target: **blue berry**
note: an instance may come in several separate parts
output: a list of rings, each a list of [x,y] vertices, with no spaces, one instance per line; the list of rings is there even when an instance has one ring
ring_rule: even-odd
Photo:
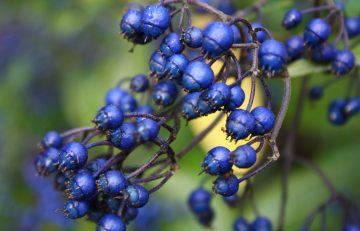
[[[220,146],[213,148],[207,153],[207,154],[203,161],[202,166],[206,172],[212,175],[219,175],[227,173],[231,170],[232,166],[232,164],[230,160],[230,150],[224,147]]]
[[[290,29],[294,28],[301,23],[302,17],[302,13],[297,9],[292,9],[288,11],[287,12],[284,17],[282,23],[283,27],[284,27],[289,30]]]
[[[203,212],[199,214],[196,214],[196,216],[199,222],[203,225],[207,227],[211,226],[211,224],[214,218],[214,213],[213,209],[209,207],[210,208],[208,208]]]
[[[201,91],[210,87],[214,78],[214,74],[212,70],[209,65],[203,62],[199,61],[192,61],[187,67],[183,75],[182,81],[182,85],[184,89],[190,92]]]
[[[123,212],[123,215],[122,216],[125,222],[129,222],[135,219],[136,219],[137,216],[139,211],[138,210],[137,208],[127,207],[126,207]]]
[[[194,48],[198,48],[202,46],[203,38],[203,34],[201,29],[197,27],[189,27],[184,31],[183,38],[183,39],[185,43],[188,47]]]
[[[194,213],[199,214],[204,212],[210,207],[211,197],[211,193],[202,188],[195,189],[197,190],[192,191],[188,199],[188,204],[190,208]]]
[[[154,101],[157,105],[160,105],[165,107],[171,105],[176,99],[178,95],[178,91],[177,87],[173,82],[169,80],[165,80],[160,82],[155,85],[152,93],[152,97]]]
[[[237,10],[236,11],[236,7],[233,0],[224,0],[220,1],[214,1],[217,2],[217,6],[216,7],[220,10],[226,14],[231,15],[235,14]]]
[[[239,186],[239,182],[236,176],[235,175],[231,175],[229,176],[220,176],[215,180],[213,188],[214,192],[223,196],[230,196],[236,194],[238,190]]]
[[[163,40],[160,46],[160,50],[164,56],[168,58],[169,57],[175,54],[180,54],[184,48],[183,43],[182,45],[180,34],[173,32],[169,34],[163,39]]]
[[[344,50],[337,51],[334,58],[332,62],[332,71],[337,75],[344,75],[350,72],[354,66],[355,64],[355,58],[352,52],[349,50],[344,49]]]
[[[241,35],[239,30],[237,26],[235,25],[231,25],[231,28],[233,32],[233,37],[234,35],[233,39],[233,43],[240,43],[241,41]]]
[[[144,119],[138,122],[136,130],[139,135],[141,140],[144,141],[148,141],[152,140],[156,138],[158,134],[160,129],[160,125],[157,122],[150,119]]]
[[[231,93],[230,87],[228,87],[225,83],[219,82],[212,84],[208,90],[203,93],[200,97],[201,98],[205,101],[207,102],[208,106],[214,110],[220,109],[220,108],[228,103],[230,99]]]
[[[304,33],[304,38],[305,44],[311,47],[314,47],[326,41],[330,35],[331,31],[330,25],[324,20],[319,18],[314,18],[316,19],[313,19],[307,24],[306,29]]]
[[[253,131],[255,127],[255,120],[253,115],[247,111],[242,109],[237,109],[230,113],[229,117],[227,118],[226,125],[226,131],[227,135],[236,140],[243,139],[249,136]]]
[[[311,88],[309,94],[309,98],[312,100],[316,100],[320,99],[323,95],[323,88],[320,86],[315,86]]]
[[[251,230],[256,231],[271,231],[272,229],[271,221],[264,217],[257,217],[253,222],[251,225]]]
[[[344,112],[346,116],[351,116],[357,114],[360,110],[360,99],[358,98],[350,98],[352,99],[348,99],[344,107]]]
[[[243,218],[239,218],[237,219],[236,219],[233,225],[233,230],[236,231],[250,231],[250,228],[248,222]]]
[[[85,165],[88,158],[88,152],[86,146],[78,142],[70,142],[65,145],[60,151],[59,158],[59,167],[60,171],[64,172],[68,170],[75,170],[80,168],[84,166]]]
[[[134,184],[135,185],[131,185],[126,188],[126,192],[128,196],[127,199],[127,203],[129,207],[140,208],[142,207],[148,202],[149,198],[149,191],[140,185]]]
[[[69,200],[71,201],[67,201],[64,205],[63,212],[66,218],[73,219],[77,219],[82,217],[86,215],[86,214],[89,210],[89,205],[87,201],[81,201]]]
[[[171,21],[169,10],[165,7],[159,4],[155,4],[153,5],[148,5],[144,10],[142,14],[142,17],[143,31],[145,35],[152,38],[156,38],[162,34],[168,28],[170,24],[170,19]]]
[[[344,108],[346,104],[346,100],[341,99],[337,99],[330,103],[329,109],[328,110],[328,114],[329,120],[331,123],[336,125],[340,125],[344,124],[347,120],[347,118],[344,113]]]
[[[311,50],[311,59],[316,62],[325,63],[331,62],[334,58],[336,52],[333,44],[325,43],[323,43],[315,47]]]
[[[95,173],[102,169],[105,165],[107,163],[107,159],[105,158],[97,158],[93,160],[92,160],[85,166],[87,170],[88,170],[93,173]]]
[[[228,102],[225,106],[225,109],[228,111],[232,111],[236,109],[242,105],[244,101],[245,97],[245,94],[243,90],[240,86],[234,85],[236,86],[231,87],[230,92],[230,97]]]
[[[342,229],[342,231],[360,231],[360,225],[358,224],[346,224]]]
[[[136,143],[136,126],[133,124],[129,122],[124,122],[121,127],[111,132],[108,137],[108,140],[116,147],[123,150],[133,148]]]
[[[124,117],[123,113],[119,107],[114,105],[107,105],[102,107],[98,110],[98,111],[95,117],[94,122],[99,129],[103,130],[110,129],[110,130],[115,129],[121,126],[122,122],[123,124]]]
[[[136,75],[131,79],[130,88],[131,90],[135,92],[143,92],[147,90],[149,86],[149,81],[146,75],[142,74],[138,74],[140,75]]]
[[[349,17],[345,19],[345,24],[347,32],[349,37],[352,38],[360,34],[360,18],[358,17]]]
[[[281,71],[284,67],[286,63],[287,59],[287,54],[285,46],[280,42],[276,40],[272,39],[269,39],[262,43],[259,49],[259,59],[262,70],[263,69],[272,75],[273,75]]]
[[[136,110],[137,106],[137,102],[133,95],[128,92],[121,89],[117,87],[110,89],[107,93],[105,97],[105,101],[107,105],[111,105],[111,104],[119,107],[124,113],[129,112],[133,112]]]
[[[216,111],[218,109],[210,104],[212,103],[208,101],[210,100],[207,100],[207,92],[202,92],[200,96],[197,103],[196,107],[196,111],[199,116],[204,116],[212,113]]]
[[[62,138],[60,134],[58,132],[54,131],[51,131],[47,132],[41,141],[41,145],[43,149],[46,149],[51,147],[53,148],[57,148],[57,149],[61,148],[62,144]]]
[[[143,113],[152,114],[154,113],[154,109],[150,106],[149,105],[145,105],[143,106],[139,106],[136,111],[136,112]]]
[[[267,38],[267,36],[265,32],[263,31],[258,31],[257,33],[256,31],[257,38],[260,43],[263,43]],[[262,25],[262,24],[254,22],[255,23],[251,23],[253,29],[260,28],[264,27]],[[251,38],[250,36],[250,40],[251,42]]]
[[[239,197],[237,194],[233,194],[235,195],[228,196],[224,196],[223,199],[225,203],[229,206],[234,207],[238,204],[240,198]]]
[[[273,127],[275,123],[275,116],[272,111],[265,107],[261,106],[254,108],[251,113],[253,116],[255,120],[255,126],[252,132],[253,135],[263,135],[266,133],[270,132]]]
[[[59,155],[59,151],[56,149],[51,147],[49,148],[48,148],[42,153],[37,156],[34,163],[36,169],[39,175],[47,175],[52,173],[56,171],[57,170]]]
[[[234,37],[233,32],[230,26],[222,22],[212,22],[204,29],[203,36],[203,40],[202,47],[204,51],[213,57],[215,57],[230,49],[234,41]]]
[[[302,36],[295,35],[290,37],[285,41],[285,45],[288,56],[288,59],[291,61],[295,60],[299,58],[303,55],[305,49],[304,48],[304,41]]]
[[[142,33],[142,25],[141,21],[142,13],[136,9],[130,8],[125,12],[120,23],[120,29],[121,31],[126,37],[131,39],[132,38],[136,37],[138,34]]]
[[[188,120],[190,120],[198,117],[199,115],[196,108],[197,108],[197,104],[199,100],[199,98],[201,94],[200,92],[192,92],[194,93],[189,93],[183,98],[182,109],[182,115]]]
[[[96,229],[96,231],[126,231],[126,226],[124,222],[123,222],[121,218],[113,214],[107,214],[103,216],[102,217],[98,222]]]
[[[235,166],[239,168],[249,168],[253,166],[255,164],[256,160],[257,157],[256,152],[250,145],[246,144],[238,147],[233,151],[232,156],[232,160]]]
[[[165,71],[170,75],[170,79],[180,79],[184,72],[189,62],[187,58],[184,55],[180,54],[175,54],[168,58],[168,59],[165,66]]]
[[[161,78],[165,76],[166,72],[165,68],[167,62],[165,58],[160,52],[156,51],[152,54],[152,55],[149,62],[149,68],[152,73],[156,74],[158,78]]]
[[[120,171],[116,170],[109,170],[100,175],[98,180],[96,181],[99,192],[100,191],[104,192],[105,194],[116,195],[120,194],[122,190],[126,189],[126,180],[124,176]]]
[[[55,175],[54,182],[55,188],[60,191],[62,191],[66,190],[66,186],[70,180],[70,179],[72,175],[71,171],[68,171],[68,172],[61,173],[63,172],[59,172]]]
[[[88,199],[92,196],[93,196],[96,191],[96,187],[95,180],[91,172],[87,170],[79,170],[69,182],[67,186],[66,192],[68,196],[69,199],[76,200],[81,200]]]

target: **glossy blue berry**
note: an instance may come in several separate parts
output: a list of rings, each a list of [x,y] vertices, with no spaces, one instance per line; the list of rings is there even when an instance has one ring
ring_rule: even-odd
[[[165,69],[166,73],[170,76],[170,79],[180,79],[184,72],[189,62],[185,55],[179,54],[175,54],[168,58],[167,63],[166,61]]]
[[[294,28],[301,23],[302,17],[302,13],[297,9],[290,9],[285,15],[282,22],[283,27],[289,30],[290,29]]]
[[[129,222],[135,219],[136,219],[137,216],[139,211],[138,210],[137,208],[130,207],[126,207],[123,212],[123,215],[122,216],[125,222]]]
[[[210,87],[214,78],[214,74],[212,70],[209,65],[203,62],[199,61],[194,61],[190,63],[189,64],[185,70],[182,80],[182,85],[184,89],[190,92],[201,91]]]
[[[256,152],[250,145],[246,144],[238,147],[233,151],[231,159],[235,166],[239,168],[248,168],[252,167],[255,163],[257,158]]]
[[[336,52],[335,48],[333,44],[325,43],[323,43],[311,49],[311,59],[316,62],[325,63],[331,62],[334,59]]]
[[[59,160],[59,151],[56,149],[51,147],[49,148],[48,148],[42,153],[38,155],[35,159],[34,165],[36,170],[39,175],[48,175],[56,171],[57,169],[58,164]]]
[[[349,37],[352,38],[360,34],[360,18],[358,17],[349,17],[345,19],[345,24],[347,32]]]
[[[63,211],[65,217],[71,219],[77,219],[82,217],[86,215],[86,214],[89,210],[89,204],[87,201],[83,201],[69,200],[64,204]]]
[[[140,185],[134,184],[135,185],[130,185],[126,188],[126,192],[128,196],[127,199],[127,203],[129,207],[140,208],[142,207],[148,202],[149,198],[149,193],[147,189]]]
[[[230,49],[234,41],[234,37],[233,32],[230,26],[222,22],[216,21],[218,22],[213,22],[208,25],[204,30],[203,35],[203,40],[202,47],[205,53],[207,53],[213,57],[215,57]]]
[[[267,38],[267,36],[265,32],[263,31],[258,31],[257,33],[256,31],[257,38],[260,43],[263,43]],[[262,24],[256,22],[252,22],[254,23],[251,23],[253,29],[259,28],[263,28]]]
[[[227,84],[220,82],[218,82],[211,85],[208,90],[203,93],[200,97],[200,98],[204,99],[213,110],[216,110],[227,104],[229,101],[231,96],[231,92],[230,87],[226,85]]]
[[[59,158],[59,167],[60,171],[64,172],[68,170],[75,170],[80,168],[84,166],[85,165],[88,158],[88,152],[86,146],[78,142],[70,142],[65,145],[60,151]]]
[[[166,62],[166,58],[160,53],[161,52],[155,51],[152,55],[149,62],[149,68],[152,73],[156,74],[158,78],[160,78],[164,77],[166,73],[166,69],[165,69],[167,61]]]
[[[142,17],[143,31],[145,35],[152,38],[156,38],[162,34],[168,28],[170,24],[170,19],[171,21],[169,10],[165,7],[159,4],[154,4],[152,5],[148,5],[144,10],[142,14]]]
[[[343,109],[346,116],[351,116],[357,114],[360,110],[360,99],[358,98],[351,98],[349,99],[348,99]]]
[[[129,8],[124,14],[120,23],[120,28],[121,32],[126,36],[124,37],[131,38],[135,37],[139,34],[142,33],[142,22],[141,24],[142,13],[139,11],[133,8]]]
[[[203,34],[201,29],[197,27],[188,27],[184,32],[183,37],[184,43],[189,47],[194,48],[198,48],[202,46],[203,38]]]
[[[220,146],[213,148],[207,153],[207,154],[203,161],[202,166],[206,172],[212,175],[219,175],[227,173],[231,170],[232,166],[232,164],[230,160],[230,150],[224,147]]]
[[[230,196],[236,194],[238,190],[239,186],[239,182],[236,176],[235,175],[232,175],[228,176],[219,176],[215,181],[213,186],[213,190],[214,192],[223,196]]]
[[[210,207],[211,197],[212,199],[211,193],[202,188],[195,189],[197,190],[192,191],[188,199],[188,205],[193,212],[197,214],[199,214],[204,212]]]
[[[51,147],[54,148],[58,149],[61,148],[62,144],[62,138],[60,134],[58,132],[54,131],[50,131],[48,132],[47,132],[41,141],[41,145],[43,149],[46,149]]]
[[[304,40],[305,44],[311,47],[314,47],[326,41],[330,35],[331,31],[330,25],[325,20],[318,18],[314,18],[316,19],[313,19],[307,24],[306,29],[304,33]]]
[[[201,92],[192,92],[194,93],[189,93],[183,98],[182,107],[182,115],[186,118],[184,119],[190,120],[198,117],[199,115],[199,114],[196,108],[197,108],[197,103],[198,103]]]
[[[98,190],[110,195],[117,195],[121,193],[121,191],[125,189],[127,185],[126,180],[124,176],[120,171],[116,170],[109,170],[100,175],[99,178],[96,182]]]
[[[322,98],[323,94],[323,88],[320,86],[315,86],[311,88],[309,94],[309,98],[312,100],[317,100],[321,98]]]
[[[345,225],[342,229],[342,231],[360,231],[360,225],[358,224],[348,224],[350,223],[346,224]]]
[[[96,191],[96,185],[95,180],[91,172],[87,170],[79,170],[69,182],[67,186],[66,192],[69,199],[74,200],[84,200],[88,199],[92,196],[93,196]]]
[[[184,47],[181,41],[181,37],[180,34],[173,32],[169,34],[163,39],[163,40],[160,46],[160,50],[165,57],[169,57],[175,54],[177,54],[181,53],[184,48]]]
[[[253,222],[251,225],[251,230],[254,231],[270,231],[272,230],[272,226],[270,220],[264,217],[257,217]]]
[[[160,105],[165,107],[171,105],[176,99],[178,95],[178,91],[177,86],[173,82],[169,80],[164,80],[166,81],[161,81],[156,84],[153,89],[152,96],[152,97],[154,101],[157,105]]]
[[[241,218],[236,219],[233,225],[233,231],[250,231],[250,227],[248,223],[245,219],[240,217]]]
[[[255,127],[255,120],[253,115],[247,111],[242,109],[237,109],[230,113],[229,117],[227,118],[226,125],[226,132],[228,136],[235,140],[243,139],[249,136],[253,131]]]
[[[217,109],[217,108],[210,104],[212,103],[208,101],[206,95],[207,92],[202,92],[200,96],[197,103],[196,107],[196,111],[199,116],[204,116],[212,113],[216,111]]]
[[[121,127],[111,132],[108,136],[108,140],[116,147],[123,150],[129,149],[135,146],[136,142],[136,126],[132,123],[128,122],[124,122]]]
[[[131,80],[130,85],[130,89],[135,92],[143,92],[147,90],[149,86],[149,81],[146,75],[142,74],[138,74],[140,75],[135,75]]]
[[[84,167],[88,170],[93,173],[97,173],[99,171],[104,167],[108,160],[105,158],[97,158],[93,160],[92,159],[89,163],[88,161],[88,164]]]
[[[301,57],[303,54],[305,49],[304,45],[304,41],[302,36],[295,35],[290,37],[285,41],[285,45],[288,56],[289,61],[292,61],[301,58]]]
[[[337,99],[337,100],[332,101],[329,106],[328,113],[328,117],[330,122],[335,125],[340,125],[344,124],[347,120],[347,116],[346,118],[344,111],[344,108],[346,104],[346,100],[341,99]]]
[[[111,105],[111,104],[119,107],[124,113],[129,112],[133,112],[136,110],[137,106],[137,102],[134,96],[128,92],[121,89],[117,87],[110,89],[107,93],[105,97],[105,101],[107,105]]]
[[[144,119],[140,121],[139,121],[136,128],[137,132],[139,135],[141,140],[144,141],[148,141],[152,140],[156,138],[158,134],[160,129],[160,125],[157,122],[150,119]]]
[[[120,127],[123,122],[124,118],[124,114],[123,113],[119,107],[114,105],[105,105],[98,110],[96,115],[93,121],[99,129],[104,130],[109,129],[111,130]]]
[[[275,123],[275,116],[272,111],[265,107],[261,106],[254,108],[251,112],[255,120],[255,126],[252,132],[253,135],[263,135],[271,131]]]
[[[126,226],[124,222],[123,222],[121,218],[113,214],[105,214],[98,222],[96,229],[96,231],[126,231]]]
[[[228,111],[232,111],[236,109],[242,105],[245,99],[245,94],[243,90],[240,86],[234,85],[236,86],[231,87],[230,92],[230,96],[229,101],[225,105],[225,109]]]
[[[337,51],[336,52],[335,56],[332,62],[332,72],[339,76],[340,75],[344,75],[350,72],[353,68],[355,64],[355,57],[351,51],[346,49]]]
[[[259,59],[261,68],[270,74],[273,75],[279,72],[283,69],[286,64],[287,59],[287,52],[285,47],[284,44],[278,41],[273,39],[269,39],[262,43],[259,49]]]

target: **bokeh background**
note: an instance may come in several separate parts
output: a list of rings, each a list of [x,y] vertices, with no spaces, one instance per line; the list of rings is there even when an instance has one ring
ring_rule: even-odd
[[[94,230],[95,226],[84,219],[74,222],[63,219],[62,215],[54,211],[62,206],[61,196],[52,189],[52,184],[49,180],[36,176],[33,167],[33,159],[36,152],[36,145],[46,131],[51,130],[63,131],[70,128],[88,125],[98,107],[102,105],[105,92],[121,79],[140,73],[147,73],[147,63],[154,44],[146,47],[137,46],[132,54],[127,52],[133,47],[118,34],[118,25],[123,11],[129,1],[113,0],[102,1],[94,0],[48,0],[24,1],[2,0],[0,6],[0,230],[70,230]],[[360,116],[354,117],[345,126],[335,127],[327,122],[327,107],[330,101],[346,94],[346,81],[340,81],[325,91],[325,96],[321,101],[314,103],[306,103],[298,141],[298,152],[318,163],[340,191],[359,204],[360,200],[360,187],[359,183],[360,171],[360,147],[359,142]],[[131,227],[135,230],[185,230],[204,230],[193,218],[186,205],[186,199],[190,191],[197,187],[201,178],[197,176],[205,150],[197,147],[180,162],[181,168],[168,184],[153,197],[136,222]],[[320,181],[311,171],[295,165],[290,177],[290,195],[286,230],[298,230],[308,213],[329,195]],[[280,183],[279,164],[258,175],[254,185],[256,198],[261,214],[268,217],[275,222],[278,214],[278,206],[280,198]],[[271,0],[264,9],[265,17],[264,25],[272,31],[277,39],[284,39],[290,34],[281,28],[281,20],[284,13],[293,3],[289,0]],[[228,209],[220,198],[216,197],[213,202],[216,214],[213,230],[231,230],[232,223],[239,214],[239,209]],[[185,144],[193,137],[190,128],[184,126],[174,148],[178,149]],[[360,8],[359,0],[349,0],[346,4],[347,14],[353,16],[358,15]],[[329,227],[339,223],[340,213],[338,207],[331,207],[329,214]],[[281,96],[280,82],[274,81],[272,85],[275,100],[279,101]],[[323,74],[315,73],[310,83],[320,83],[331,77]],[[236,2],[238,9],[250,5],[253,1],[245,0]],[[299,88],[301,77],[294,78],[294,93]],[[250,221],[255,217],[248,208],[244,213]],[[320,221],[316,220],[312,230],[319,230]],[[312,73],[312,67],[304,65],[299,67]],[[308,1],[299,1],[294,3],[301,7]],[[294,104],[290,109],[288,118],[292,117]],[[296,102],[297,94],[293,93],[292,102]],[[139,3],[147,3],[150,1],[135,1]]]

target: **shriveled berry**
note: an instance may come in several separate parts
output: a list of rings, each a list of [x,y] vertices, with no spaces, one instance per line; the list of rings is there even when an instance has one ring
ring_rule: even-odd
[[[126,180],[124,176],[120,171],[116,170],[109,170],[100,175],[98,180],[96,182],[98,190],[104,192],[105,194],[116,195],[120,194],[122,190],[124,190],[125,189],[127,185]]]
[[[148,202],[149,198],[149,191],[140,185],[134,184],[135,185],[130,185],[126,188],[126,192],[128,196],[127,199],[127,203],[129,207],[140,208],[142,207]]]
[[[167,63],[166,61],[165,71],[170,75],[170,79],[180,79],[184,72],[189,62],[185,55],[179,54],[175,54],[168,58]]]
[[[233,225],[233,230],[236,231],[250,231],[250,227],[248,223],[245,219],[240,217],[241,218],[236,219]]]
[[[299,58],[303,55],[305,49],[304,48],[304,41],[302,36],[295,35],[290,37],[285,41],[285,45],[288,56],[288,60],[291,61],[295,60]]]
[[[236,140],[242,139],[248,137],[253,131],[255,127],[255,120],[253,115],[247,111],[242,109],[237,109],[230,113],[229,117],[227,118],[226,125],[226,131],[227,135]]]
[[[351,51],[346,49],[342,50],[340,50],[335,53],[335,56],[332,62],[332,71],[337,75],[344,75],[348,73],[352,70],[355,65],[355,57]]]
[[[270,220],[264,217],[257,217],[253,222],[251,225],[251,230],[256,231],[270,231],[272,230],[272,226]]]
[[[82,217],[86,215],[86,214],[89,210],[89,204],[87,201],[83,201],[69,200],[71,201],[67,201],[64,205],[63,212],[65,217],[71,219],[77,219]]]
[[[227,104],[225,104],[225,109],[228,111],[232,111],[236,109],[242,105],[245,99],[245,94],[243,90],[240,86],[234,85],[236,86],[231,87],[230,92],[230,98]]]
[[[43,152],[36,157],[34,162],[35,168],[39,175],[48,175],[56,171],[59,161],[59,151],[56,149],[51,147],[49,148],[48,148]]]
[[[158,78],[161,78],[165,76],[166,72],[165,68],[167,63],[166,59],[160,52],[156,51],[152,54],[152,55],[149,62],[149,68],[152,73],[156,74]]]
[[[133,147],[136,143],[136,126],[132,123],[128,122],[124,122],[121,127],[111,132],[108,136],[108,140],[115,146],[120,149],[129,149]]]
[[[140,121],[139,121],[136,128],[137,132],[139,135],[141,140],[143,141],[147,141],[152,140],[156,138],[158,134],[160,129],[160,125],[157,122],[150,119],[144,119]]]
[[[143,92],[147,90],[149,86],[149,81],[146,75],[142,74],[138,74],[140,75],[135,75],[131,80],[130,85],[130,89],[135,92]]]
[[[233,32],[230,26],[222,22],[216,21],[218,22],[213,22],[208,25],[204,30],[203,35],[203,40],[202,47],[204,51],[213,57],[217,56],[230,49],[234,41],[234,37]]]
[[[238,190],[239,186],[239,182],[236,176],[235,175],[231,175],[229,176],[219,176],[215,181],[213,187],[214,192],[223,196],[230,196],[236,194]]]
[[[234,165],[239,168],[248,168],[252,167],[255,163],[257,158],[256,152],[250,145],[246,144],[238,147],[232,152],[232,156],[231,158]]]
[[[124,222],[123,222],[121,218],[113,214],[105,214],[105,215],[101,217],[101,218],[98,222],[96,229],[96,231],[126,231],[126,226]]]
[[[301,23],[302,17],[302,13],[297,9],[290,9],[285,15],[282,22],[283,27],[284,27],[289,30],[290,29],[294,28]]]
[[[188,47],[194,48],[198,48],[202,46],[203,38],[203,34],[201,29],[197,27],[189,27],[184,31],[183,38],[183,39],[185,43]]]
[[[271,131],[275,123],[275,116],[272,111],[265,107],[261,106],[254,108],[251,113],[253,116],[255,120],[255,126],[252,132],[253,135],[263,135]]]
[[[259,58],[260,64],[262,69],[269,73],[267,74],[273,75],[280,72],[284,67],[286,64],[288,58],[287,57],[287,52],[285,47],[284,44],[278,41],[273,39],[269,39],[262,43],[259,49]]]
[[[175,54],[177,54],[181,53],[184,47],[181,41],[181,39],[180,34],[173,32],[172,32],[165,37],[160,46],[160,50],[162,54],[166,57],[169,57]]]
[[[80,168],[84,166],[85,165],[88,158],[88,152],[86,146],[85,147],[82,143],[76,142],[70,142],[65,145],[60,151],[59,158],[59,167],[60,171],[64,172],[68,170],[75,170]]]
[[[177,87],[173,82],[169,80],[165,80],[165,81],[158,82],[154,87],[152,94],[152,97],[154,101],[157,105],[160,105],[165,107],[171,105],[176,99],[178,95],[178,91]]]
[[[62,138],[60,134],[58,132],[54,131],[51,131],[47,132],[41,141],[41,143],[40,143],[43,149],[46,149],[51,147],[54,148],[58,149],[61,148],[62,144]]]
[[[232,164],[230,160],[230,150],[224,147],[220,146],[213,148],[209,151],[204,159],[202,166],[206,172],[212,175],[219,175],[224,174],[230,171],[232,167]]]
[[[122,111],[118,106],[112,105],[105,105],[98,110],[96,115],[94,119],[94,122],[98,128],[103,130],[110,129],[110,130],[115,129],[121,126],[122,122],[123,124],[124,116]]]
[[[90,198],[96,191],[96,187],[95,180],[91,172],[87,170],[79,170],[69,182],[67,186],[66,192],[68,196],[69,199],[76,200],[85,200]]]
[[[331,31],[330,25],[325,20],[318,18],[314,18],[316,19],[313,19],[307,24],[306,29],[304,33],[304,38],[305,44],[311,47],[314,47],[326,41],[330,35]]]
[[[186,118],[184,119],[190,120],[198,117],[199,115],[196,108],[197,108],[197,103],[198,103],[201,92],[192,92],[194,93],[189,93],[183,98],[182,109],[182,115]]]
[[[144,10],[142,13],[142,17],[143,31],[145,35],[152,38],[156,38],[166,31],[165,30],[169,27],[171,18],[170,19],[170,14],[168,9],[160,4],[154,4],[152,5],[148,5]]]
[[[199,61],[192,61],[187,67],[182,78],[182,85],[184,89],[190,92],[201,91],[210,87],[214,78],[214,74],[212,70],[209,65],[203,62]]]

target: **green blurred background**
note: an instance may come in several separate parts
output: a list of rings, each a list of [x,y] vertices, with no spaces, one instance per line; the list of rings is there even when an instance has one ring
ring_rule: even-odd
[[[153,46],[137,46],[134,53],[127,52],[133,47],[118,34],[118,24],[127,1],[69,0],[53,0],[21,1],[3,0],[0,4],[0,192],[0,230],[94,230],[94,225],[84,220],[75,223],[63,220],[61,214],[55,213],[55,209],[61,207],[61,197],[53,192],[50,181],[35,176],[32,163],[36,150],[36,144],[47,130],[57,130],[61,131],[74,127],[88,125],[98,107],[102,105],[105,92],[120,79],[140,73],[147,73],[147,63]],[[346,94],[346,81],[342,81],[326,90],[326,96],[318,103],[306,103],[298,141],[299,152],[319,164],[341,192],[360,204],[359,166],[360,160],[359,132],[360,128],[360,116],[355,117],[344,126],[334,127],[328,123],[326,113],[329,102]],[[151,221],[142,229],[139,224],[136,230],[173,230],[204,230],[192,217],[186,206],[187,195],[199,184],[200,178],[196,177],[200,169],[200,163],[205,151],[197,147],[180,162],[181,168],[163,189],[152,199],[148,211],[157,216],[143,217],[143,221]],[[327,198],[328,193],[314,174],[296,165],[290,176],[290,194],[286,230],[298,230],[308,213]],[[257,177],[255,182],[256,198],[261,214],[276,221],[280,196],[280,181],[279,166],[275,165]],[[280,1],[273,0],[264,8],[265,16],[265,26],[272,30],[276,38],[284,40],[289,34],[280,27],[283,13],[293,4],[290,0]],[[227,208],[219,197],[215,197],[213,207],[217,209],[213,230],[231,230],[232,223],[239,214],[239,210]],[[185,126],[174,146],[177,150],[191,139],[191,131]],[[339,210],[335,207],[329,210],[329,227],[335,227],[341,217]],[[348,15],[358,15],[360,7],[358,0],[347,1],[346,8]],[[316,73],[310,83],[320,83],[332,77]],[[275,81],[272,85],[277,100],[281,97],[279,82]],[[293,80],[294,92],[299,88],[301,77]],[[249,5],[253,2],[248,0],[237,3],[239,8]],[[255,217],[248,208],[244,214],[250,221]],[[320,221],[316,221],[312,230],[319,230]],[[301,7],[307,1],[299,1],[294,4]],[[288,119],[292,116],[294,105],[291,105]],[[300,66],[310,72],[312,66]],[[292,102],[296,101],[297,94],[293,93]],[[139,3],[145,3],[150,1],[135,1]]]

